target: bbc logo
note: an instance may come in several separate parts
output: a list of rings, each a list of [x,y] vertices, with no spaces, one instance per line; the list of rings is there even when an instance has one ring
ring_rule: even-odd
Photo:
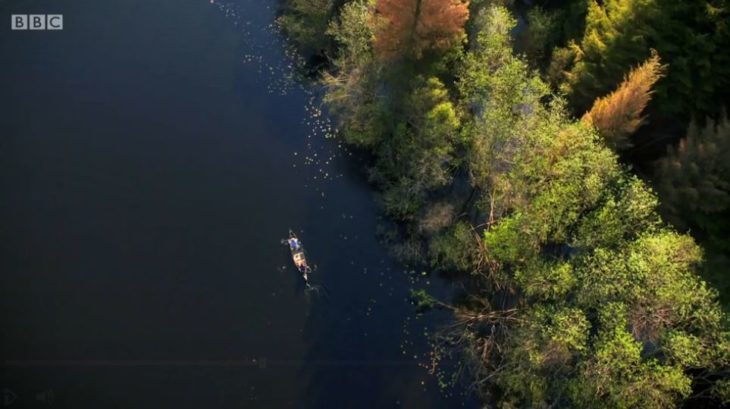
[[[24,14],[20,14],[16,15],[11,15],[11,30],[63,30],[63,15],[57,14],[32,14],[28,15]]]

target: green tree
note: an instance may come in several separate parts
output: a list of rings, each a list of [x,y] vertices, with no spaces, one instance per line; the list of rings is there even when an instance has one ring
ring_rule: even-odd
[[[488,7],[479,14],[474,24],[478,32],[472,50],[464,57],[462,66],[458,70],[457,86],[464,110],[474,113],[466,141],[468,147],[466,156],[473,185],[483,191],[492,193],[481,204],[490,208],[490,220],[499,214],[501,199],[496,196],[503,181],[500,177],[513,161],[514,147],[522,143],[523,131],[535,125],[541,99],[549,94],[549,89],[538,77],[530,75],[530,69],[526,63],[513,55],[510,34],[516,23],[505,7]]]
[[[387,119],[386,105],[379,89],[382,82],[380,65],[375,61],[372,47],[374,2],[367,0],[355,0],[343,6],[339,18],[331,22],[327,32],[339,46],[337,57],[333,60],[334,70],[323,74],[323,80],[326,90],[324,101],[337,116],[346,142],[354,145],[369,148],[373,148],[381,142],[387,131],[386,123]]]
[[[454,147],[458,139],[461,122],[456,109],[450,101],[447,89],[439,79],[432,77],[427,79],[418,78],[413,91],[403,102],[401,121],[389,138],[382,143],[377,152],[377,161],[372,173],[373,180],[384,186],[383,200],[386,211],[397,218],[413,220],[416,212],[425,204],[425,195],[430,191],[444,186],[450,183],[455,165]]]
[[[486,23],[481,27],[483,44],[495,44],[503,47],[475,47],[465,59],[465,73],[460,76],[460,88],[475,118],[470,139],[489,141],[471,150],[484,152],[468,161],[471,173],[487,175],[478,181],[482,194],[500,210],[488,216],[482,244],[474,247],[479,269],[473,297],[482,299],[472,317],[453,340],[463,343],[478,384],[486,394],[495,390],[483,385],[496,385],[502,405],[509,407],[585,407],[589,408],[674,407],[691,395],[694,379],[720,379],[730,359],[729,334],[715,293],[697,276],[703,253],[691,237],[665,229],[657,212],[658,201],[642,181],[629,175],[602,141],[593,126],[572,120],[558,98],[548,105],[540,103],[544,94],[535,74],[518,62],[503,45],[511,25],[504,9],[486,10]],[[495,58],[478,59],[489,51]]]
[[[686,137],[682,139],[676,147],[670,147],[666,156],[658,160],[655,165],[654,181],[661,200],[661,211],[672,224],[684,231],[689,231],[703,243],[707,251],[707,259],[703,269],[703,275],[719,289],[725,306],[730,310],[730,219],[730,165],[726,162],[730,154],[730,123],[724,118],[717,122],[708,119],[704,128],[695,123],[691,123]]]
[[[571,101],[580,113],[585,111],[596,97],[607,94],[620,80],[627,68],[635,65],[649,57],[650,44],[649,37],[655,37],[653,16],[658,15],[656,0],[607,0],[600,3],[595,0],[590,0],[586,20],[585,32],[579,44],[573,43],[571,47],[575,54],[575,65],[569,72],[568,81],[564,86],[571,96]],[[663,55],[662,50],[658,51]]]
[[[335,6],[334,0],[287,0],[284,4],[282,16],[279,19],[279,23],[284,30],[293,41],[301,47],[311,52],[321,52],[327,45],[327,37],[324,35],[327,28]]]
[[[559,38],[558,21],[558,12],[549,11],[539,6],[528,10],[526,17],[527,28],[519,34],[516,40],[520,49],[524,52],[527,59],[533,67],[539,67],[543,65],[547,58],[551,49],[556,45]]]
[[[730,209],[730,143],[730,122],[724,118],[718,122],[708,120],[706,126],[700,127],[695,123],[691,124],[686,137],[681,140],[677,147],[670,147],[666,156],[657,162],[655,176],[664,212],[678,228],[698,227],[707,232],[726,250],[730,250],[730,226],[721,222]]]
[[[430,242],[429,253],[431,260],[431,265],[442,270],[454,270],[462,272],[474,272],[478,264],[479,253],[475,245],[479,243],[479,237],[474,232],[469,224],[464,222],[458,222],[454,227],[438,235]]]
[[[575,65],[567,71],[567,79],[563,86],[577,112],[585,112],[595,98],[608,93],[620,80],[626,70],[649,57],[650,49],[656,49],[669,64],[666,79],[657,83],[656,107],[666,115],[717,115],[730,90],[730,55],[725,51],[730,45],[730,8],[726,0],[677,1],[673,0],[590,0],[586,21],[585,31],[580,41],[571,45],[575,58]]]

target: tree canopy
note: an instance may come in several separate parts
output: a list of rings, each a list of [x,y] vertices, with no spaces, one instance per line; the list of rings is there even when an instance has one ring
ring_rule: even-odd
[[[490,177],[486,180],[485,195],[496,197],[500,209],[483,232],[483,276],[491,289],[483,293],[490,311],[505,303],[505,294],[494,289],[509,288],[508,302],[519,306],[518,321],[489,317],[485,324],[492,329],[485,333],[472,323],[466,329],[476,331],[466,344],[478,359],[477,380],[492,379],[500,388],[503,402],[518,407],[546,407],[557,404],[563,407],[673,407],[692,394],[692,371],[699,367],[706,373],[722,373],[730,358],[730,333],[724,328],[723,314],[717,302],[717,294],[698,278],[697,272],[703,253],[690,237],[665,228],[657,212],[658,201],[642,181],[630,176],[601,142],[594,128],[571,120],[559,101],[544,106],[530,85],[540,81],[527,69],[509,70],[510,76],[493,75],[516,64],[513,58],[503,58],[482,66],[483,79],[485,92],[475,121],[488,123],[477,128],[490,142],[486,146]],[[481,40],[509,54],[504,38],[511,28],[504,9],[487,10]],[[514,98],[503,99],[496,91],[505,80],[516,87]],[[499,117],[490,111],[494,100],[502,102]],[[468,71],[476,68],[467,57]],[[484,49],[475,48],[475,59]]]
[[[377,0],[376,15],[379,19],[378,29],[375,36],[374,47],[379,57],[384,60],[405,56],[419,59],[427,50],[445,51],[464,38],[464,25],[469,17],[468,1],[458,0]]]
[[[584,34],[579,40],[570,45],[575,59],[573,67],[568,69],[567,79],[563,84],[563,90],[569,94],[577,112],[585,112],[595,98],[608,93],[620,80],[627,67],[636,65],[648,58],[651,49],[655,49],[669,64],[666,79],[657,83],[657,109],[667,115],[702,116],[709,115],[717,118],[722,106],[727,103],[730,92],[730,54],[725,51],[730,45],[730,7],[726,0],[680,1],[669,0],[589,0]]]
[[[730,240],[726,238],[730,233],[730,228],[714,217],[730,210],[730,164],[727,159],[730,158],[730,124],[726,117],[717,122],[708,119],[706,126],[702,127],[695,123],[691,123],[686,137],[682,139],[676,147],[670,147],[667,156],[656,162],[656,177],[659,182],[658,189],[663,199],[662,205],[666,213],[677,226],[685,228],[695,225],[714,232],[713,236],[724,241],[724,246],[730,247]]]
[[[457,349],[470,373],[473,387],[486,399],[501,407],[672,408],[694,398],[730,403],[730,334],[727,317],[718,303],[718,293],[700,278],[705,252],[690,235],[675,230],[660,217],[660,209],[675,206],[679,214],[692,202],[692,213],[727,212],[727,121],[692,127],[685,140],[656,166],[666,186],[661,206],[652,189],[619,160],[618,151],[632,144],[631,136],[645,120],[647,106],[661,98],[660,87],[684,80],[676,58],[680,51],[669,46],[669,30],[657,24],[674,22],[682,11],[698,16],[681,35],[705,33],[709,24],[721,29],[722,9],[700,14],[696,6],[665,5],[663,0],[589,0],[584,38],[562,51],[562,57],[575,63],[564,76],[567,101],[546,83],[535,66],[513,51],[512,33],[517,22],[507,8],[482,1],[472,3],[470,15],[466,3],[449,0],[356,0],[346,3],[326,31],[338,46],[329,71],[324,74],[325,101],[337,116],[346,141],[372,154],[371,179],[379,188],[384,211],[397,225],[387,235],[403,239],[392,246],[412,260],[427,260],[434,269],[462,273],[465,297],[452,305],[414,290],[418,306],[451,309],[455,322],[438,337],[435,363],[443,348]],[[559,17],[546,9],[530,18],[541,23],[528,37],[545,38]],[[714,98],[718,89],[706,88],[696,94],[681,94],[682,106],[702,94]],[[725,81],[701,76],[692,77],[692,84]],[[669,67],[663,66],[649,47],[655,47]],[[464,42],[464,23],[469,16],[469,40]],[[719,45],[723,33],[714,33],[709,41]],[[544,45],[528,52],[539,60]],[[580,121],[570,112],[582,112],[594,104]],[[698,44],[684,39],[676,44]]]

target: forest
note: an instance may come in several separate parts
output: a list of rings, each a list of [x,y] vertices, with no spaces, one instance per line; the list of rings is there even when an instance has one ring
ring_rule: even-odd
[[[726,109],[730,103],[730,0],[348,0],[284,0],[280,20],[281,28],[311,62],[325,90],[324,104],[337,119],[343,140],[370,158],[368,174],[390,223],[380,233],[400,259],[462,282],[465,292],[452,300],[437,300],[421,290],[412,295],[418,307],[452,309],[454,324],[436,336],[433,372],[449,383],[454,369],[439,362],[456,359],[459,373],[489,407],[658,408],[685,407],[720,407],[730,404],[730,129]]]

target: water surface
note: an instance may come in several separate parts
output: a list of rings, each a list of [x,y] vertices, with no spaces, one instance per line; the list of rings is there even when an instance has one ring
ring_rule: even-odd
[[[0,37],[0,257],[0,387],[11,391],[18,407],[43,407],[49,396],[55,406],[79,408],[322,407],[342,408],[462,406],[462,399],[444,397],[422,366],[427,346],[423,333],[436,326],[437,316],[417,317],[407,299],[411,279],[376,240],[377,210],[371,190],[358,170],[362,165],[332,138],[329,120],[318,111],[316,89],[293,82],[293,61],[273,27],[275,1],[234,0],[221,3],[188,0],[122,1],[59,0],[29,1],[11,0],[0,3],[1,15],[41,13],[64,14],[63,32],[3,31]],[[324,289],[318,294],[306,293],[280,241],[290,227],[300,232],[316,270],[312,281]]]

